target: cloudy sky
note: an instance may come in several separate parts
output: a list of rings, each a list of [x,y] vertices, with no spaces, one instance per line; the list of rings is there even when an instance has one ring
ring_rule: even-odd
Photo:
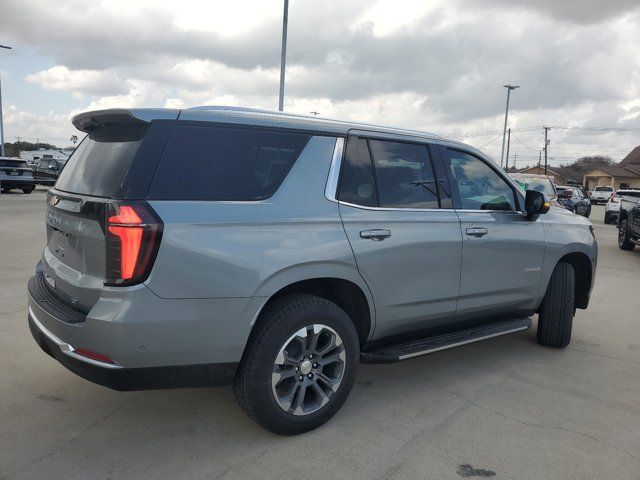
[[[606,154],[618,160],[640,142],[640,2],[636,0],[340,0],[291,0],[285,110],[301,113],[317,110],[323,116],[418,128],[462,139],[499,159],[505,98],[505,82],[523,86],[513,94],[510,125],[514,130],[511,151],[519,166],[535,163],[543,143],[542,125],[551,125],[550,163],[560,165],[586,154]],[[217,1],[117,0],[0,0],[0,43],[14,46],[14,51],[0,50],[6,142],[18,136],[64,145],[75,131],[69,120],[74,113],[90,109],[143,106],[186,107],[208,104],[235,105],[277,109],[282,11],[282,0]]]

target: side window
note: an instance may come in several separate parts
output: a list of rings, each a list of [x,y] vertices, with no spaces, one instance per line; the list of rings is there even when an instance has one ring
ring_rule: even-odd
[[[439,208],[437,188],[427,147],[423,145],[386,141],[370,140],[371,153],[373,157],[378,190],[379,207],[414,208],[426,208],[435,209]]]
[[[341,172],[340,179],[338,198],[341,201],[358,205],[369,206],[378,206],[377,195],[370,154],[366,139],[354,137],[349,137],[347,144],[346,153]]]
[[[155,199],[233,201],[251,201],[267,199],[274,194],[309,140],[309,135],[290,132],[224,127],[178,125],[174,129],[159,164],[148,197]]]
[[[499,210],[516,211],[516,206],[514,192],[511,186],[483,161],[468,153],[448,148],[452,181],[457,184],[462,209],[477,210]]]

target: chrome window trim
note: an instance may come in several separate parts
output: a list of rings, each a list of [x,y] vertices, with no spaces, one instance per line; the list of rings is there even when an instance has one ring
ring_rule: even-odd
[[[75,353],[75,348],[71,345],[63,341],[50,331],[39,321],[30,305],[28,310],[32,320],[40,332],[48,338],[60,348],[61,352],[80,361],[96,366],[109,369],[119,369],[124,367],[118,364],[110,364],[79,355],[80,354]]]
[[[344,137],[337,137],[336,140],[333,152],[331,164],[325,189],[325,197],[332,202],[340,203],[337,200],[337,189],[343,155],[344,151],[345,139]]]
[[[443,208],[413,208],[391,207],[374,207],[355,204],[337,200],[338,204],[360,209],[376,211],[397,211],[420,212],[445,212],[468,213],[490,213],[494,214],[497,213],[505,214],[526,215],[526,212],[515,211],[511,210],[479,210],[465,209]]]
[[[397,211],[420,212],[449,212],[456,211],[453,209],[444,209],[438,208],[434,209],[428,208],[419,208],[397,207],[377,207],[365,206],[342,201],[336,201],[341,205],[368,210],[379,211]]]
[[[325,189],[325,196],[329,201],[350,207],[374,211],[395,211],[418,212],[452,212],[450,211],[465,213],[505,213],[522,215],[525,213],[520,211],[494,210],[480,210],[466,209],[444,208],[425,208],[381,207],[376,207],[360,205],[342,201],[337,199],[337,191],[342,161],[344,157],[344,151],[346,139],[343,137],[337,137],[332,156],[331,164]]]

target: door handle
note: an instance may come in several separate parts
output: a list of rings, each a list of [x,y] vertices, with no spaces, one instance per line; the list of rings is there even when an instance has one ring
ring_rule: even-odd
[[[364,239],[370,239],[374,241],[381,241],[391,236],[391,231],[384,229],[375,229],[373,230],[365,230],[360,232],[360,237]]]
[[[488,232],[487,228],[481,227],[471,227],[466,229],[466,235],[471,236],[479,238],[487,234]]]

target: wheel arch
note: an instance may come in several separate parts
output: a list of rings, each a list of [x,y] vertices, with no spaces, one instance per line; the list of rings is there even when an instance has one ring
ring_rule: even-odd
[[[628,214],[628,212],[624,209],[621,207],[618,213],[618,224],[621,220],[625,220],[627,218]]]
[[[304,294],[315,295],[333,302],[345,311],[352,321],[358,334],[360,345],[364,345],[368,340],[373,332],[375,320],[375,312],[373,302],[367,287],[359,285],[352,280],[341,277],[329,276],[321,276],[301,279],[281,286],[267,297],[257,313],[252,326],[252,333],[261,323],[262,315],[266,307],[278,299],[291,294]]]
[[[574,303],[576,308],[586,309],[588,305],[593,281],[594,267],[589,256],[582,252],[573,252],[563,255],[556,263],[556,265],[561,262],[566,262],[572,265],[574,269],[576,283]]]

